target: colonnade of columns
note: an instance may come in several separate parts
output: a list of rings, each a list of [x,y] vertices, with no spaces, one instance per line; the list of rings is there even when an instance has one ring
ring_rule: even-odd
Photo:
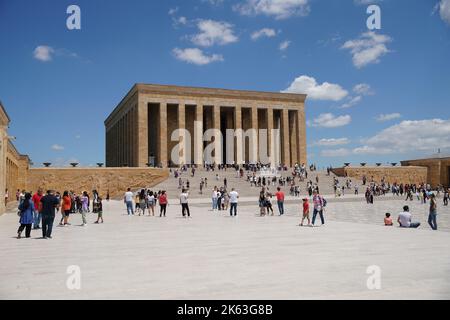
[[[267,164],[260,155],[263,146],[267,150],[271,165],[277,165],[282,164],[290,167],[296,163],[306,163],[306,144],[304,114],[304,106],[294,107],[283,107],[231,106],[178,103],[149,103],[140,101],[138,110],[137,131],[137,161],[136,166],[145,166],[150,162],[149,158],[154,158],[155,164],[165,167],[170,165],[191,164],[203,165],[206,160],[203,156],[204,146],[214,146],[213,161],[217,164],[225,163],[230,164],[230,156],[225,147],[232,147],[232,163],[240,164],[244,162],[251,163],[261,162]],[[210,129],[219,129],[222,134],[222,140],[204,133]],[[235,135],[231,142],[235,146],[225,145],[231,143],[226,138],[226,129],[233,129]],[[174,153],[179,156],[178,162],[173,159]],[[266,130],[267,136],[261,136],[262,129]],[[274,130],[279,130],[279,136]],[[174,145],[179,148],[174,150]]]

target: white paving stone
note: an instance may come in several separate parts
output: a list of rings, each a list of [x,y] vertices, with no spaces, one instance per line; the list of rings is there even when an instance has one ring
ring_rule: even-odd
[[[93,214],[88,214],[89,226],[80,228],[81,215],[73,215],[71,227],[55,227],[53,240],[39,240],[40,232],[32,232],[32,239],[14,239],[18,219],[15,214],[0,215],[0,251],[2,255],[0,266],[0,299],[274,299],[450,299],[450,232],[447,233],[449,209],[440,209],[439,221],[445,231],[432,232],[427,225],[415,230],[383,227],[382,220],[386,208],[397,214],[403,201],[376,201],[372,208],[361,202],[329,202],[326,215],[327,222],[324,227],[299,227],[298,205],[287,204],[287,216],[258,217],[258,209],[253,205],[240,206],[238,218],[230,218],[224,213],[212,213],[206,204],[191,205],[192,219],[180,218],[180,207],[174,203],[168,207],[168,218],[127,216],[122,202],[105,203],[105,224],[93,225],[96,218]],[[81,267],[81,290],[70,290],[66,288],[67,268],[70,264]],[[368,290],[366,268],[374,264],[381,268],[381,290]],[[415,214],[421,205],[415,202],[412,206],[414,216],[423,222],[425,214]]]

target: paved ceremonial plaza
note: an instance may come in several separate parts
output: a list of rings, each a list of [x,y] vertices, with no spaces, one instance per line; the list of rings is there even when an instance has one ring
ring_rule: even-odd
[[[227,211],[212,212],[209,190],[215,184],[211,179],[204,196],[198,194],[198,187],[192,187],[193,196],[190,202],[191,218],[182,218],[176,189],[177,179],[171,177],[160,186],[169,190],[169,206],[166,218],[144,216],[128,216],[123,201],[104,202],[104,224],[94,224],[97,214],[88,214],[88,226],[81,228],[81,214],[71,215],[72,226],[54,227],[53,240],[40,239],[40,230],[32,232],[31,239],[16,239],[17,216],[14,210],[0,216],[0,225],[2,261],[0,265],[0,299],[261,299],[448,299],[450,294],[450,207],[442,207],[442,199],[438,199],[438,231],[432,231],[427,223],[428,206],[416,200],[407,202],[391,195],[376,197],[373,205],[367,205],[363,195],[346,195],[337,199],[332,195],[324,195],[328,202],[325,213],[326,225],[314,227],[299,227],[301,197],[286,196],[286,215],[279,217],[275,204],[275,216],[260,217],[257,202],[258,187],[249,187],[247,182],[228,173],[228,185],[237,189],[241,193],[237,217],[230,217]],[[384,212],[392,212],[395,221],[404,204],[409,204],[414,220],[423,223],[417,230],[383,226]],[[80,267],[80,289],[68,289],[69,266]],[[371,290],[367,284],[369,278],[368,269],[374,266],[380,271],[380,288]],[[207,173],[199,172],[194,180]]]

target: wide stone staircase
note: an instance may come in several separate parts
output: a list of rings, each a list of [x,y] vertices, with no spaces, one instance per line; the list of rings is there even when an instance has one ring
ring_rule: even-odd
[[[243,178],[238,177],[234,169],[207,171],[202,168],[196,170],[195,175],[192,177],[190,169],[186,172],[182,172],[176,179],[173,169],[168,179],[152,188],[153,191],[165,190],[171,198],[177,198],[181,191],[179,187],[179,178],[181,177],[183,185],[186,187],[189,180],[189,193],[191,199],[210,198],[213,190],[214,186],[220,187],[224,186],[224,179],[227,178],[227,190],[230,191],[232,187],[238,191],[241,197],[252,197],[256,199],[258,198],[260,187],[250,186],[250,182],[247,181],[247,171],[244,171]],[[321,194],[326,195],[334,195],[333,181],[335,176],[332,172],[328,176],[326,171],[314,171],[308,173],[308,178],[301,182],[295,177],[295,183],[300,186],[301,197],[307,195],[307,181],[311,180],[315,185],[317,176],[320,179],[318,184]],[[292,169],[278,173],[283,177],[292,177]],[[207,186],[203,188],[203,192],[200,194],[200,183],[202,178],[207,180]],[[287,182],[286,186],[280,186],[287,196],[290,191],[290,186]],[[274,184],[270,183],[269,190],[275,194],[278,183]],[[359,187],[360,194],[363,191],[362,182],[352,180],[353,184],[356,183]],[[345,183],[346,179],[337,177],[341,185]],[[346,193],[353,194],[353,190],[346,190]],[[258,176],[258,172],[255,174]]]

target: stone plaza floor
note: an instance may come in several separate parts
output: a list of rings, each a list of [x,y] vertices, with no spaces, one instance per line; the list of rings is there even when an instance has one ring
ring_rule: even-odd
[[[40,239],[40,231],[33,231],[31,239],[15,239],[19,219],[14,212],[0,216],[0,299],[450,299],[450,208],[439,205],[438,232],[431,231],[426,222],[428,205],[422,205],[416,201],[410,203],[414,219],[422,222],[422,227],[414,230],[383,226],[384,212],[392,212],[395,221],[405,201],[375,199],[375,204],[371,206],[364,203],[362,199],[338,199],[330,199],[325,215],[327,225],[320,227],[298,227],[300,204],[291,200],[286,206],[286,216],[259,217],[259,208],[248,199],[239,206],[238,217],[229,217],[227,212],[210,212],[208,199],[195,201],[191,205],[192,219],[182,218],[179,204],[170,204],[166,218],[142,216],[127,216],[122,201],[112,201],[104,204],[104,224],[95,225],[96,215],[88,214],[89,225],[82,228],[80,214],[72,215],[70,227],[58,227],[59,215],[55,221],[53,240]],[[67,285],[69,266],[79,266],[81,288],[70,290]],[[367,285],[369,265],[380,269],[380,289],[370,290]]]

